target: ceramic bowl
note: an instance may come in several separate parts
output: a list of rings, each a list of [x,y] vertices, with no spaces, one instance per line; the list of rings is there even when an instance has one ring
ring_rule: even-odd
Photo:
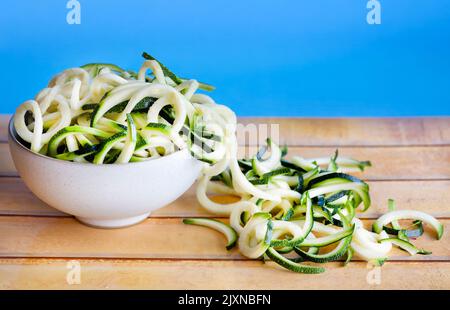
[[[40,199],[52,207],[66,213],[73,215],[81,222],[94,227],[115,228],[132,225],[141,221],[148,217],[151,212],[165,206],[175,200],[191,187],[199,175],[202,167],[201,163],[192,157],[186,149],[175,152],[167,156],[144,162],[121,164],[111,164],[97,165],[86,163],[78,163],[59,160],[34,153],[24,146],[15,130],[11,119],[9,126],[9,141],[10,151],[17,171],[29,189]]]

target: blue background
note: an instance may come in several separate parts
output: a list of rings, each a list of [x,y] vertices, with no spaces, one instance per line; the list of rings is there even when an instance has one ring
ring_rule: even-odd
[[[144,49],[154,55],[179,75],[192,77],[216,85],[217,89],[213,94],[215,99],[232,107],[239,115],[322,116],[381,116],[450,115],[450,0],[380,0],[382,7],[382,25],[369,25],[366,21],[366,0],[307,0],[302,1],[224,0],[172,1],[141,0],[81,0],[81,25],[67,25],[66,20],[66,0],[2,0],[0,6],[0,81],[2,97],[0,113],[12,113],[16,105],[34,96],[54,74],[66,68],[96,61],[117,63],[123,67],[136,70],[141,62],[140,54]]]

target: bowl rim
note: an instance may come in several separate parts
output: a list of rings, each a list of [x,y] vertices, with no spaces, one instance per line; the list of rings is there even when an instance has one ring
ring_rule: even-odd
[[[23,150],[37,157],[39,157],[45,160],[48,160],[63,164],[75,165],[79,166],[98,167],[103,167],[101,168],[110,167],[114,168],[121,167],[125,167],[130,165],[135,166],[140,165],[153,164],[158,161],[167,160],[180,154],[188,151],[187,148],[181,149],[172,153],[168,155],[162,156],[158,158],[140,162],[130,162],[123,164],[118,164],[114,163],[108,164],[102,164],[98,165],[91,163],[83,163],[63,160],[40,154],[32,151],[20,142],[17,138],[18,134],[15,129],[14,124],[14,120],[15,114],[13,114],[9,120],[8,129],[8,140],[19,146]],[[199,161],[188,152],[189,156],[196,161],[201,162]]]

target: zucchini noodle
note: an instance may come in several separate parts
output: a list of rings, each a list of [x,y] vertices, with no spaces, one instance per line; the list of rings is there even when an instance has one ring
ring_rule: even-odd
[[[190,224],[207,226],[225,234],[228,240],[227,249],[233,244],[237,245],[241,254],[252,259],[270,259],[281,266],[295,272],[312,274],[324,272],[324,268],[303,263],[310,262],[321,264],[342,259],[346,256],[345,266],[353,257],[379,265],[383,264],[394,246],[398,246],[412,255],[431,253],[417,248],[408,240],[400,239],[402,234],[417,234],[417,230],[405,230],[394,220],[408,218],[430,223],[438,233],[438,239],[442,236],[443,226],[435,219],[428,215],[412,211],[393,211],[380,218],[374,225],[374,232],[367,230],[356,216],[357,211],[362,204],[361,212],[367,211],[371,203],[368,184],[354,176],[344,173],[350,171],[362,171],[371,164],[367,161],[359,161],[349,158],[339,157],[337,152],[329,158],[306,159],[298,156],[293,156],[291,161],[286,160],[287,148],[282,149],[269,139],[266,146],[262,147],[256,155],[249,159],[237,159],[237,142],[233,134],[227,132],[224,137],[224,144],[229,155],[206,168],[199,180],[196,193],[199,203],[206,209],[215,215],[229,217],[229,225],[221,222],[222,226],[218,230],[216,220],[206,219],[187,219]],[[231,203],[218,203],[208,197],[208,193],[236,196],[238,201]],[[391,222],[396,224],[396,229],[382,226]],[[398,233],[399,238],[395,238],[388,235]],[[299,256],[293,258],[292,251]],[[269,156],[263,156],[269,151]]]
[[[18,107],[13,121],[18,135],[33,152],[65,160],[90,162],[95,164],[124,163],[148,160],[164,156],[188,147],[197,158],[208,163],[204,168],[212,175],[228,166],[226,143],[232,143],[235,125],[229,126],[232,130],[228,134],[228,142],[223,141],[229,120],[237,121],[232,111],[215,103],[213,99],[204,94],[195,94],[201,84],[194,80],[185,80],[178,85],[167,77],[160,63],[155,60],[145,60],[137,75],[110,64],[91,64],[65,70],[50,81],[48,87],[42,90],[34,100],[27,101]],[[200,122],[208,122],[206,128],[208,135],[190,131],[197,128]],[[195,140],[193,144],[191,138],[195,133]]]
[[[149,54],[143,53],[145,60],[137,74],[112,64],[94,63],[66,70],[54,77],[45,89],[38,93],[34,100],[27,101],[17,108],[13,122],[17,134],[31,151],[62,160],[96,164],[125,164],[156,159],[187,148],[192,156],[205,163],[198,181],[196,195],[199,203],[214,215],[229,217],[229,225],[213,219],[185,219],[183,223],[210,227],[225,234],[228,242],[226,248],[230,249],[236,245],[245,257],[270,259],[286,269],[302,273],[321,273],[324,268],[301,263],[306,261],[320,264],[339,259],[346,255],[348,262],[354,253],[358,258],[380,264],[386,260],[394,244],[412,254],[430,254],[409,242],[409,236],[417,237],[423,233],[422,222],[432,225],[441,239],[444,227],[434,218],[421,212],[407,210],[395,211],[390,201],[390,212],[374,223],[373,232],[366,230],[355,214],[361,204],[363,212],[370,207],[369,185],[346,172],[363,171],[370,163],[340,156],[336,153],[330,157],[305,158],[297,156],[287,159],[287,147],[281,148],[271,139],[251,158],[238,159],[237,120],[235,113],[226,106],[218,104],[208,95],[196,92],[200,89],[211,91],[213,86],[190,79],[181,79]],[[208,196],[212,194],[231,195],[237,199],[231,203],[220,203]],[[406,219],[415,220],[413,229],[403,228],[397,221]],[[295,258],[283,254],[298,254]]]

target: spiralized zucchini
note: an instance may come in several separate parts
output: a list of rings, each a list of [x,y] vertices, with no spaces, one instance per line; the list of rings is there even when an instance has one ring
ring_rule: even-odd
[[[14,119],[14,126],[21,139],[34,152],[62,160],[100,164],[139,162],[158,158],[187,148],[194,157],[205,163],[196,191],[198,202],[214,215],[229,217],[229,224],[210,219],[185,219],[184,223],[209,227],[218,230],[227,237],[227,250],[238,244],[240,252],[246,257],[269,259],[290,270],[303,273],[321,273],[324,268],[301,263],[307,261],[321,264],[347,256],[346,264],[353,256],[380,264],[386,260],[393,244],[413,254],[430,254],[430,252],[417,248],[410,242],[409,237],[418,237],[423,233],[422,222],[433,226],[441,239],[444,227],[433,217],[417,211],[395,211],[393,201],[390,201],[390,212],[374,223],[373,232],[366,230],[356,216],[356,210],[366,211],[370,206],[369,186],[363,181],[346,173],[353,171],[363,171],[371,163],[339,156],[337,152],[329,158],[305,158],[294,155],[291,160],[286,160],[287,148],[280,148],[271,138],[256,155],[248,159],[237,159],[238,145],[236,137],[237,119],[233,111],[204,94],[197,93],[197,89],[214,90],[211,85],[180,78],[149,54],[143,53],[145,61],[137,73],[126,71],[115,65],[96,63],[66,70],[55,77],[37,96],[18,107]],[[234,203],[219,203],[210,198],[209,194],[232,195],[238,198]],[[397,220],[412,219],[414,229],[403,228]]]
[[[18,107],[14,117],[14,126],[21,139],[34,152],[63,160],[98,164],[138,162],[152,159],[170,154],[178,150],[188,148],[195,157],[212,165],[220,161],[226,156],[225,140],[234,136],[234,127],[226,128],[229,123],[236,124],[236,118],[233,112],[226,107],[215,103],[210,96],[195,93],[200,88],[212,89],[194,80],[180,80],[164,66],[148,54],[144,53],[146,59],[137,74],[111,64],[90,64],[66,70],[54,77],[46,88],[41,91],[34,100],[29,100]]]
[[[270,259],[283,267],[295,272],[304,273],[317,273],[324,272],[324,268],[302,263],[307,261],[320,264],[345,258],[344,266],[354,257],[380,265],[387,259],[393,246],[397,246],[412,255],[432,253],[415,247],[409,240],[408,236],[418,237],[423,233],[422,222],[432,225],[438,232],[438,238],[442,236],[443,226],[434,218],[421,212],[411,211],[394,211],[394,202],[389,200],[389,212],[373,224],[374,233],[365,229],[362,222],[355,216],[361,205],[362,213],[370,207],[369,187],[364,181],[345,173],[345,171],[362,170],[371,164],[367,161],[361,162],[348,158],[338,157],[337,151],[328,161],[324,158],[310,160],[295,155],[290,161],[285,159],[287,148],[281,149],[270,139],[253,158],[236,160],[235,155],[235,140],[229,149],[233,150],[227,165],[222,165],[220,169],[214,170],[214,177],[206,173],[201,177],[197,189],[197,196],[201,205],[214,214],[220,216],[229,216],[229,229],[233,229],[239,237],[237,245],[244,256],[254,259],[259,258]],[[238,202],[226,204],[217,203],[208,197],[208,190],[212,194],[239,196]],[[403,228],[395,219],[407,219],[417,220],[413,223],[414,229]],[[270,150],[270,154],[263,159],[265,153]],[[298,257],[293,257],[291,252],[295,252]],[[392,227],[384,226],[392,222]]]

